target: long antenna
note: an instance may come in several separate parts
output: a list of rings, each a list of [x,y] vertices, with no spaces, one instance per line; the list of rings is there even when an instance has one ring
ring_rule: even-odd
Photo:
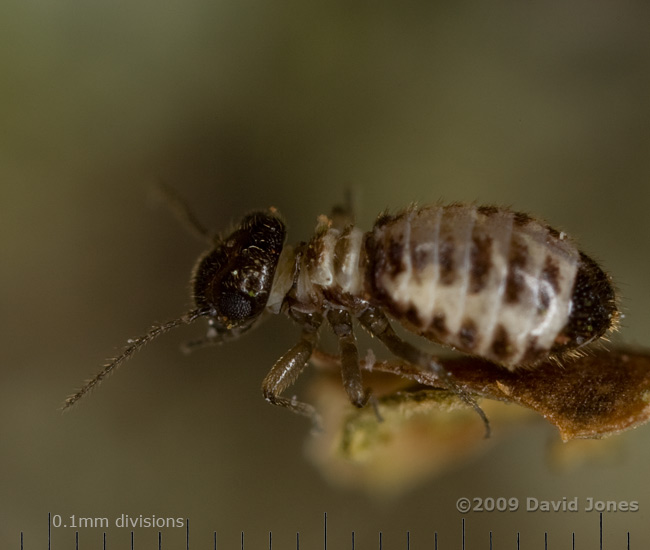
[[[66,399],[62,407],[63,411],[72,406],[86,394],[88,393],[119,366],[128,359],[141,348],[152,340],[165,333],[179,326],[193,323],[197,319],[208,314],[208,310],[204,308],[192,310],[188,312],[181,317],[165,323],[153,326],[146,334],[135,339],[129,340],[129,344],[120,355],[110,360],[97,375],[85,383],[82,388]]]
[[[196,238],[213,247],[219,239],[213,235],[203,226],[185,200],[175,189],[160,180],[155,186],[154,190],[159,199],[163,201],[177,219],[185,228],[190,233]]]

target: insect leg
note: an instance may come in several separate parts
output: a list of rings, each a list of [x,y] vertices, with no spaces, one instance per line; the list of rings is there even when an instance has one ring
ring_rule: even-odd
[[[329,310],[327,317],[330,324],[339,342],[341,358],[341,370],[344,387],[352,404],[359,408],[363,407],[367,403],[369,396],[369,392],[363,389],[357,347],[352,324],[352,320],[348,312],[344,310]]]
[[[312,318],[312,324],[306,325],[303,329],[301,340],[280,358],[275,363],[265,378],[262,384],[262,391],[265,398],[269,403],[290,409],[293,412],[311,418],[315,429],[320,430],[320,419],[315,409],[312,405],[298,401],[294,398],[281,397],[282,393],[295,382],[305,367],[316,344],[318,328],[322,322],[322,317]]]
[[[383,344],[395,355],[415,365],[433,372],[448,388],[456,393],[463,401],[474,409],[482,420],[485,426],[485,437],[489,439],[490,433],[489,420],[474,398],[461,388],[450,373],[431,355],[422,351],[416,347],[401,339],[393,330],[387,318],[380,310],[370,307],[359,316],[359,322],[372,334],[378,337]]]
[[[240,337],[240,335],[248,331],[254,325],[251,325],[241,329],[232,329],[226,332],[218,332],[213,325],[210,325],[207,335],[203,338],[196,339],[184,342],[181,346],[181,351],[186,354],[189,354],[199,349],[211,346],[218,345],[234,340]]]
[[[222,339],[208,337],[186,341],[181,344],[180,348],[183,353],[187,355],[195,351],[208,347],[215,345],[218,345],[223,343]]]

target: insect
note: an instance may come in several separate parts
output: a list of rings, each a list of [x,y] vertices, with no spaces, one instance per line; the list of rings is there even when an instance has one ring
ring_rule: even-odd
[[[498,207],[481,207],[465,204],[412,206],[396,214],[381,214],[369,233],[352,225],[350,209],[339,210],[336,216],[321,216],[312,239],[294,246],[285,244],[286,227],[275,208],[248,214],[227,238],[213,238],[199,223],[181,198],[169,189],[165,192],[179,217],[211,248],[200,257],[191,275],[195,308],[176,319],[153,327],[145,335],[135,339],[64,404],[64,409],[77,401],[144,345],[171,329],[206,317],[209,326],[206,339],[188,344],[190,348],[219,343],[238,337],[255,326],[265,313],[284,313],[301,327],[301,339],[274,364],[262,384],[263,396],[271,403],[311,418],[318,425],[318,416],[314,406],[282,395],[301,374],[317,345],[319,329],[327,321],[338,340],[343,384],[352,405],[364,407],[371,393],[363,385],[354,330],[354,320],[384,344],[394,355],[434,375],[479,413],[489,436],[489,421],[477,403],[436,358],[400,338],[391,327],[389,315],[410,330],[440,344],[490,360],[509,369],[532,366],[546,359],[574,353],[616,326],[618,318],[617,299],[610,277],[563,234],[529,215]]]

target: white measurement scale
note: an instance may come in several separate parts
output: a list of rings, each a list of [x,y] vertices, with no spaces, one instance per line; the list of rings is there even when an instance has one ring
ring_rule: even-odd
[[[73,516],[65,518],[59,515],[48,514],[48,533],[47,550],[57,550],[61,548],[79,550],[108,550],[112,548],[110,534],[105,528],[109,523],[107,518],[84,518]],[[493,550],[492,531],[481,535],[472,534],[473,541],[472,547],[466,545],[466,533],[471,527],[471,522],[461,517],[458,527],[458,539],[444,545],[438,543],[438,534],[434,531],[428,538],[419,534],[420,544],[411,546],[411,532],[406,530],[402,543],[392,543],[390,548],[413,550],[420,548],[439,550],[455,549],[468,550],[480,549]],[[557,540],[551,545],[548,540],[548,532],[544,533],[543,540],[521,540],[520,533],[513,530],[511,543],[506,547],[518,550],[537,549],[551,550],[562,548],[576,549],[576,543],[581,544],[574,532],[569,540]],[[145,537],[140,534],[137,546],[133,530],[130,534],[130,550],[156,548],[160,550],[172,547],[165,544],[163,531],[154,531]],[[192,534],[192,548],[219,550],[218,532]],[[64,546],[52,543],[52,529],[70,528],[70,539]],[[378,531],[375,542],[364,541],[364,548],[389,549],[384,544],[382,532]],[[616,548],[635,549],[631,542],[632,538],[629,531],[622,535]],[[29,537],[20,532],[19,546],[20,550],[34,550],[39,546],[30,544]],[[178,550],[190,550],[190,519],[184,519],[185,545]],[[328,529],[327,512],[323,517],[323,533],[322,550],[328,550]],[[603,546],[603,514],[601,511],[598,524],[599,542],[598,550],[606,550]],[[98,533],[85,534],[83,541],[80,537],[77,527],[94,528]],[[356,550],[355,532],[350,532],[350,550]],[[268,550],[273,550],[273,536],[270,530],[268,538]],[[296,532],[295,545],[296,550],[300,550],[300,532]],[[245,550],[245,532],[241,531],[241,550]]]

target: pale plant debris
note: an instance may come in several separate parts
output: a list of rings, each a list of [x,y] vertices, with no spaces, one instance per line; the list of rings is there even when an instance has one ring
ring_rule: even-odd
[[[453,392],[419,385],[415,388],[412,381],[383,372],[364,373],[364,382],[369,382],[381,421],[372,407],[356,408],[350,405],[340,386],[340,374],[334,369],[327,369],[312,379],[308,393],[322,416],[324,430],[306,441],[306,454],[327,480],[334,485],[360,490],[381,498],[393,497],[419,485],[423,479],[444,473],[482,455],[495,445],[525,418],[533,418],[533,413],[521,407],[509,407],[496,401],[484,400],[482,406],[489,417],[498,427],[489,440],[484,439],[483,426],[470,407]]]
[[[364,386],[369,386],[381,420],[370,406],[360,409],[351,406],[340,386],[340,363],[338,357],[317,350],[310,359],[319,372],[310,385],[309,392],[323,419],[323,432],[307,441],[307,453],[325,477],[334,484],[365,491],[381,497],[394,496],[420,484],[422,479],[447,472],[486,452],[504,437],[529,426],[536,412],[557,427],[560,433],[554,453],[548,453],[549,467],[567,469],[595,459],[604,460],[616,459],[617,438],[605,442],[597,440],[638,426],[650,420],[650,353],[621,347],[608,352],[601,348],[561,364],[550,360],[532,369],[511,371],[474,357],[440,358],[440,362],[453,376],[463,390],[477,398],[495,428],[491,440],[482,439],[482,426],[469,407],[432,374],[400,361],[377,361],[372,354],[362,361]]]
[[[562,440],[607,437],[636,427],[650,420],[650,353],[622,348],[608,350],[593,349],[587,354],[569,359],[560,364],[549,359],[532,369],[508,370],[476,357],[465,356],[439,360],[464,390],[477,397],[517,404],[537,412],[559,429]],[[442,389],[446,386],[433,375],[404,362],[392,361],[381,361],[372,366],[373,371],[390,372],[426,386]]]

